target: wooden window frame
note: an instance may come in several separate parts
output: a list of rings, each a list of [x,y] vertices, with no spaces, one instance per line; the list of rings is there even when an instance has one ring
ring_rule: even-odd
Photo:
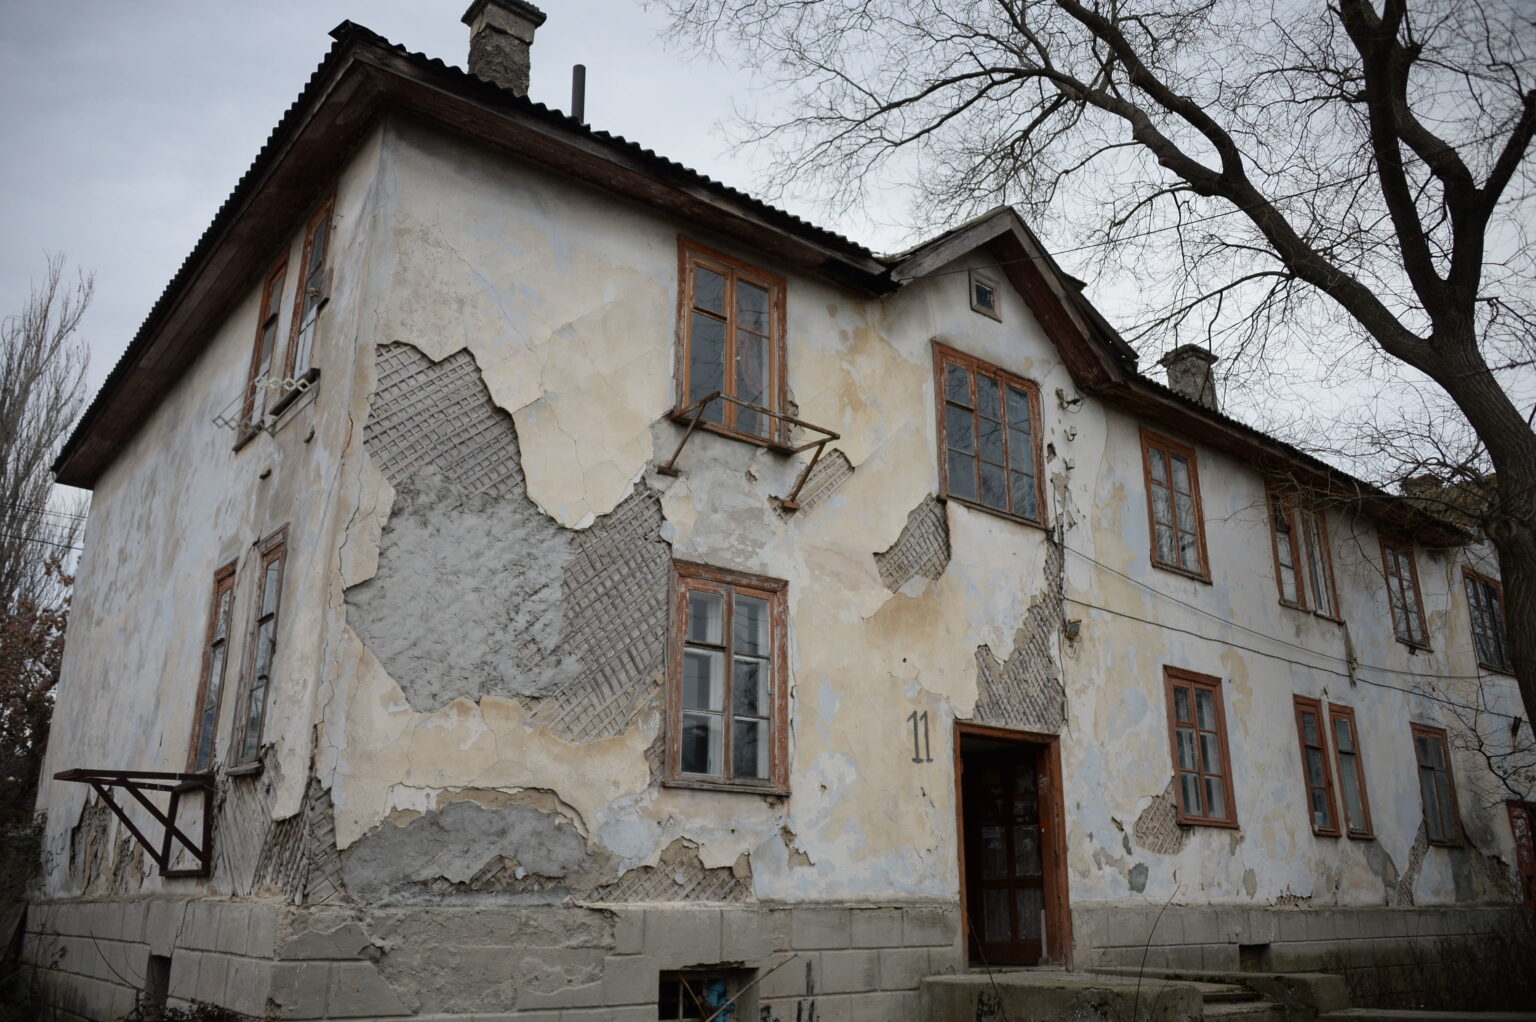
[[[215,570],[199,678],[193,710],[193,717],[186,771],[194,773],[210,770],[216,754],[216,736],[233,636],[234,600],[237,577],[237,561],[232,561]],[[222,655],[216,677],[213,667],[217,643],[219,618],[227,595],[229,603],[224,622],[225,630],[222,642]],[[199,763],[198,753],[206,728],[215,737],[210,741],[208,763]],[[213,689],[213,703],[211,716],[204,711],[211,685]]]
[[[977,270],[973,269],[968,271],[967,279],[969,303],[972,310],[1001,323],[1003,317],[1000,302],[1002,291],[996,278]],[[993,295],[993,305],[990,309],[977,301],[977,284],[989,289]]]
[[[789,795],[787,581],[685,561],[675,561],[666,694],[667,720],[665,786],[781,796]],[[725,689],[722,695],[722,776],[683,772],[682,768],[683,664],[687,638],[689,593],[697,591],[724,595],[726,612],[722,620],[723,656],[726,664]],[[769,776],[764,779],[731,777],[734,712],[732,708],[732,598],[737,592],[769,601],[771,639]]]
[[[687,410],[691,405],[691,316],[694,309],[695,266],[701,266],[727,277],[726,308],[725,388],[721,392],[735,397],[736,383],[733,369],[736,347],[735,281],[740,277],[769,291],[770,322],[768,403],[764,407],[779,415],[787,414],[788,402],[786,283],[785,278],[679,235],[677,330],[675,373],[677,401],[671,417],[685,422],[692,419]],[[739,430],[734,426],[739,409],[732,402],[720,401],[722,422],[699,419],[698,428],[745,442],[774,449],[783,449],[789,441],[789,425],[779,420],[770,418],[765,435]]]
[[[1354,708],[1330,702],[1328,706],[1329,728],[1334,756],[1338,764],[1341,793],[1340,803],[1342,808],[1340,819],[1345,834],[1351,839],[1362,840],[1374,839],[1374,835],[1364,763],[1363,744]],[[1361,798],[1361,806],[1364,819],[1364,830],[1356,830],[1349,824],[1347,800],[1342,797],[1343,756],[1339,747],[1339,720],[1346,720],[1353,738],[1354,750],[1353,755],[1356,778]]]
[[[1211,580],[1196,452],[1194,448],[1142,426],[1140,433],[1144,480],[1149,528],[1150,559],[1152,566],[1210,584]],[[1158,553],[1153,476],[1151,470],[1151,450],[1155,448],[1160,449],[1169,460],[1170,494],[1172,501],[1176,548],[1180,530],[1177,524],[1177,502],[1172,486],[1172,456],[1176,455],[1185,459],[1188,465],[1193,500],[1200,570],[1192,570],[1178,563],[1172,563],[1161,560]]]
[[[1305,805],[1313,833],[1318,836],[1341,837],[1339,801],[1336,795],[1334,778],[1329,752],[1330,727],[1325,721],[1321,700],[1296,694],[1292,700],[1302,764],[1302,777],[1306,798]],[[1312,810],[1312,793],[1319,788],[1324,792],[1332,825],[1324,827],[1318,825]],[[1308,749],[1316,749],[1322,764],[1323,784],[1314,786],[1308,772],[1307,757]],[[1307,742],[1303,718],[1309,713],[1314,721],[1317,737],[1315,746]]]
[[[1046,494],[1043,469],[1042,406],[1039,387],[1034,382],[1009,372],[995,365],[939,342],[933,342],[935,381],[936,423],[940,488],[945,500],[951,501],[1011,520],[1042,528],[1046,527]],[[954,493],[950,487],[948,464],[947,396],[945,370],[951,363],[972,373],[973,423],[979,410],[974,394],[976,376],[985,375],[996,380],[1004,403],[1008,386],[1025,392],[1030,407],[1034,489],[1038,518],[1032,518]],[[1005,479],[1011,471],[1005,403],[999,414],[1003,415]],[[1013,497],[1009,485],[1010,505]],[[978,476],[978,498],[980,493],[980,482]]]
[[[1416,773],[1421,799],[1426,836],[1429,844],[1449,847],[1459,847],[1464,845],[1450,744],[1447,733],[1443,728],[1411,722],[1411,733],[1414,739],[1414,754]],[[1423,785],[1421,776],[1424,770],[1434,770],[1419,761],[1417,740],[1422,737],[1439,743],[1445,768],[1446,790],[1448,794],[1452,837],[1437,837],[1429,833],[1429,817],[1427,805],[1423,805]]]
[[[1238,814],[1224,706],[1222,679],[1170,666],[1163,666],[1166,710],[1178,821],[1181,825],[1218,827],[1233,829],[1239,828]],[[1181,771],[1178,744],[1178,725],[1175,703],[1175,690],[1181,687],[1190,688],[1192,717],[1197,730],[1196,751],[1199,756],[1198,725],[1198,707],[1193,695],[1201,688],[1212,691],[1223,773],[1221,777],[1225,786],[1227,809],[1225,818],[1187,812],[1180,775]],[[1200,780],[1202,793],[1204,777],[1213,775],[1197,768],[1195,772]]]
[[[1514,672],[1510,655],[1508,627],[1501,581],[1483,574],[1463,565],[1464,592],[1468,601],[1469,621],[1472,632],[1474,653],[1480,666],[1492,672],[1513,676]],[[1489,619],[1489,625],[1497,629],[1498,637],[1506,658],[1505,663],[1497,664],[1483,657],[1484,651],[1478,637],[1478,616],[1481,608]],[[1475,586],[1485,586],[1492,590],[1498,604],[1496,617],[1489,608],[1482,608],[1481,596],[1474,602],[1473,594]]]
[[[238,447],[258,433],[256,426],[258,390],[271,391],[269,386],[258,387],[261,371],[264,342],[270,324],[272,331],[272,349],[267,355],[267,377],[272,376],[272,371],[279,361],[280,331],[282,307],[282,293],[285,288],[288,263],[286,255],[276,261],[268,270],[262,279],[262,295],[241,412],[242,429]],[[273,410],[266,394],[262,393],[259,414],[264,416]]]
[[[1417,570],[1415,549],[1413,543],[1382,537],[1380,542],[1383,574],[1387,589],[1389,611],[1396,639],[1414,650],[1430,650],[1426,615]],[[1409,574],[1417,613],[1418,637],[1404,631],[1407,606],[1400,615],[1393,598],[1394,579],[1401,591],[1405,585],[1401,571],[1396,569],[1398,558],[1391,556],[1395,551],[1401,551],[1409,566]]]
[[[1270,527],[1277,591],[1282,605],[1311,613],[1326,620],[1341,623],[1336,583],[1325,516],[1320,509],[1303,505],[1299,496],[1272,482],[1266,485],[1266,516]],[[1280,528],[1276,518],[1282,518],[1289,531],[1296,578],[1297,599],[1287,599],[1282,573]],[[1327,601],[1334,613],[1328,613],[1319,606],[1317,587],[1313,581],[1314,572],[1319,574],[1327,588]],[[1306,539],[1308,524],[1316,531],[1319,557],[1316,564]]]
[[[315,314],[316,324],[329,302],[331,263],[334,252],[334,211],[336,194],[333,189],[305,221],[304,237],[298,269],[300,276],[295,292],[287,351],[284,358],[285,377],[289,379],[300,377],[308,379],[315,373],[312,345],[302,373],[297,372],[298,341],[302,330],[305,300],[311,290],[316,292],[317,304]],[[325,246],[319,266],[305,278],[313,253],[318,226],[325,224]],[[289,404],[301,391],[294,389],[283,395]]]
[[[269,566],[275,561],[278,566],[271,618],[273,633],[273,665],[279,654],[278,632],[282,619],[282,597],[286,579],[287,543],[287,526],[283,526],[258,543],[256,591],[253,603],[234,722],[230,753],[237,761],[230,766],[233,772],[251,772],[259,768],[261,761],[260,751],[267,709],[270,704],[273,678],[270,674],[261,694],[261,707],[253,707],[253,693]],[[257,726],[254,742],[255,754],[245,756],[250,721],[254,715]]]

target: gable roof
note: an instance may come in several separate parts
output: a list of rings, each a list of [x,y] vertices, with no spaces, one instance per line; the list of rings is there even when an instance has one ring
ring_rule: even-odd
[[[201,350],[204,342],[288,237],[317,196],[316,182],[330,180],[385,111],[406,111],[584,182],[680,217],[868,297],[891,293],[974,250],[985,249],[1030,306],[1080,388],[1268,470],[1298,469],[1319,489],[1366,505],[1366,510],[1431,543],[1466,542],[1466,532],[1255,429],[1180,396],[1138,372],[1136,352],[1101,315],[1013,209],[1001,206],[891,257],[882,255],[612,133],[591,129],[567,115],[420,53],[412,52],[350,21],[332,31],[334,43],[156,302],[67,441],[53,467],[59,483],[90,488]]]

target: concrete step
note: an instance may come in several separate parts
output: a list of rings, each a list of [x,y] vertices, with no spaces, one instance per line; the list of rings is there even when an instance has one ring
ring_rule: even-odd
[[[1464,1011],[1436,1011],[1359,1008],[1352,1008],[1319,1015],[1319,1022],[1536,1022],[1536,1013],[1530,1012]]]
[[[1202,1018],[1209,1019],[1230,1020],[1230,1022],[1285,1022],[1287,1015],[1286,1009],[1282,1005],[1272,1002],[1260,1000],[1241,1002],[1206,1002]]]

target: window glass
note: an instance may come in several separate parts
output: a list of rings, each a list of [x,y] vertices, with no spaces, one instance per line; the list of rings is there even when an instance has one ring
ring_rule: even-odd
[[[1200,516],[1198,484],[1193,450],[1143,430],[1143,446],[1148,494],[1153,563],[1204,577],[1208,573],[1204,558],[1203,523]]]
[[[200,700],[195,710],[189,771],[204,772],[212,767],[216,729],[226,668],[234,596],[235,566],[231,564],[219,570],[215,577],[208,638],[199,685]]]
[[[700,419],[747,438],[772,439],[778,431],[771,416],[745,405],[754,405],[781,414],[782,336],[780,305],[784,288],[783,280],[692,244],[683,242],[684,279],[680,282],[685,304],[681,393],[688,409],[715,394],[725,395],[706,404]]]
[[[1181,821],[1188,823],[1209,823],[1228,825],[1235,823],[1235,807],[1231,804],[1230,767],[1218,679],[1168,668],[1165,672],[1171,712],[1173,750]]]
[[[1388,600],[1397,639],[1416,646],[1427,646],[1427,639],[1415,563],[1411,547],[1383,542],[1383,566],[1388,592]]]
[[[1508,645],[1501,586],[1492,580],[1468,571],[1463,578],[1470,611],[1474,643],[1479,663],[1488,668],[1505,673],[1513,673],[1513,667]]]
[[[1449,752],[1444,730],[1414,724],[1413,733],[1427,837],[1434,843],[1455,843],[1459,841],[1459,825],[1457,819],[1451,777]]]
[[[276,657],[278,617],[286,552],[282,531],[261,545],[261,569],[256,597],[256,614],[251,633],[247,678],[236,720],[235,763],[245,765],[258,762],[263,735],[264,720]]]
[[[1035,421],[1038,414],[1038,396],[1034,386],[960,353],[940,347],[935,350],[941,365],[944,397],[940,423],[947,495],[1029,521],[1041,520]]]

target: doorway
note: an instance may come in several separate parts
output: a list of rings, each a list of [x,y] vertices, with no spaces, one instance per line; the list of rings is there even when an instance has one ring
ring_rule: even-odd
[[[1070,928],[1067,909],[1064,836],[1057,737],[959,723],[956,735],[962,910],[970,963],[977,966],[1026,966],[1044,963],[1067,964],[1070,954]]]

